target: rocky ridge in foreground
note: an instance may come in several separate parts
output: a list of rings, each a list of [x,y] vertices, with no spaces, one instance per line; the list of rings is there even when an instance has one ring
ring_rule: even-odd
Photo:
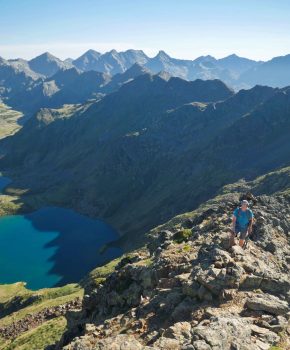
[[[150,232],[150,242],[147,247],[132,254],[115,263],[115,269],[108,277],[87,285],[81,312],[72,312],[67,315],[68,329],[60,343],[53,348],[71,350],[98,349],[109,350],[155,350],[159,349],[166,350],[251,350],[290,349],[289,309],[290,297],[290,278],[289,274],[290,260],[290,195],[288,191],[271,196],[260,195],[254,209],[256,220],[253,236],[245,250],[237,246],[229,248],[228,232],[232,211],[239,199],[238,193],[222,195],[204,205],[193,212],[176,217],[169,222]]]

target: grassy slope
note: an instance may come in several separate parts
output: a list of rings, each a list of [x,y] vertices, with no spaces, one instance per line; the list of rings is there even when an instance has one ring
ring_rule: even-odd
[[[13,134],[21,128],[22,127],[18,124],[18,120],[24,115],[22,113],[11,109],[7,106],[4,104],[0,104],[0,139]]]
[[[57,288],[50,288],[33,291],[26,289],[24,283],[20,282],[9,285],[0,285],[0,304],[4,305],[4,307],[8,308],[16,296],[20,297],[23,302],[32,296],[37,296],[38,298],[33,301],[29,305],[18,310],[0,319],[0,327],[6,326],[16,321],[20,320],[29,314],[34,314],[46,308],[63,304],[78,297],[82,297],[83,293],[83,289],[78,284],[72,284]],[[59,317],[46,322],[41,325],[26,332],[25,332],[12,341],[8,341],[0,337],[0,349],[42,349],[43,347],[53,343],[60,338],[66,327],[66,322],[64,317]]]
[[[46,322],[38,327],[27,332],[26,332],[17,338],[10,344],[5,344],[3,349],[8,350],[16,349],[19,350],[38,350],[43,349],[47,346],[53,344],[60,339],[61,335],[65,331],[66,327],[66,319],[63,317],[59,317]]]
[[[6,326],[15,321],[23,319],[26,315],[36,313],[48,307],[53,306],[60,305],[77,297],[82,297],[83,293],[83,289],[78,284],[72,284],[57,288],[48,288],[35,291],[31,291],[25,288],[25,284],[22,282],[12,284],[0,285],[0,305],[4,304],[8,307],[14,298],[18,296],[24,301],[29,297],[37,295],[39,299],[27,306],[20,309],[19,310],[0,319],[0,327]],[[42,349],[47,346],[56,342],[64,332],[66,328],[66,321],[64,317],[59,317],[46,322],[20,335],[12,341],[8,341],[0,337],[0,350],[17,349],[25,350]],[[81,285],[86,288],[90,288],[102,282],[108,275],[114,271],[116,265],[120,262],[121,258],[118,258],[105,265],[92,270],[90,274],[81,281]]]

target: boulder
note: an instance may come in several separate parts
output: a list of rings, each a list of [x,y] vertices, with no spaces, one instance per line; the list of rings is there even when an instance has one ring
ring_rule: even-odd
[[[256,325],[251,325],[252,336],[253,335],[257,335],[260,339],[261,340],[271,344],[278,342],[280,339],[280,337],[275,333],[266,328],[260,327]]]
[[[245,306],[249,309],[256,311],[265,311],[275,315],[281,315],[286,313],[289,311],[289,307],[287,302],[278,298],[278,297],[268,294],[258,294],[254,296],[247,299],[246,302]]]
[[[155,348],[159,350],[181,350],[181,346],[178,340],[165,337],[160,337],[153,345],[155,350]],[[138,350],[137,348],[136,350]],[[125,347],[124,349],[125,350]],[[127,347],[126,349],[127,350]]]
[[[177,322],[172,326],[167,329],[163,334],[164,337],[170,338],[178,340],[180,344],[182,344],[187,341],[191,339],[191,326],[189,322]]]
[[[194,347],[198,350],[216,350],[220,349],[227,350],[237,349],[242,350],[258,350],[259,348],[254,346],[251,337],[251,322],[231,315],[227,317],[212,317],[208,320],[203,321],[192,330]]]
[[[134,336],[130,335],[124,335],[120,334],[118,335],[113,337],[109,337],[98,341],[93,348],[95,350],[155,350],[154,348],[150,347],[144,346],[137,340],[136,340]],[[76,350],[79,348],[75,348]],[[91,348],[86,348],[89,349]]]
[[[193,298],[197,296],[199,291],[200,285],[198,282],[190,280],[186,281],[185,280],[182,284],[182,290],[184,294],[188,296]]]

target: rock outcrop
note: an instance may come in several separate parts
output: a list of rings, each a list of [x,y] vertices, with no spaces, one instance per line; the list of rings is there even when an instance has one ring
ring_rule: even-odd
[[[68,329],[56,349],[76,350],[85,349],[119,350],[123,349],[170,350],[265,350],[277,344],[283,349],[289,349],[290,287],[289,265],[290,247],[290,204],[289,195],[259,196],[254,209],[256,220],[253,234],[245,250],[237,246],[229,247],[228,231],[232,209],[238,199],[238,194],[222,196],[192,213],[180,216],[150,232],[150,239],[147,248],[135,252],[133,257],[123,259],[109,276],[96,287],[88,290],[84,298],[81,312],[68,313]]]

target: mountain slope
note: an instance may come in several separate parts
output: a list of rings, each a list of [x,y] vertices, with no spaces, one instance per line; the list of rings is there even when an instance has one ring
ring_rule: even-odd
[[[33,86],[28,89],[24,89],[17,94],[8,99],[7,103],[15,108],[28,114],[32,114],[36,112],[41,108],[55,108],[60,107],[65,104],[70,104],[83,103],[92,98],[96,98],[97,94],[103,91],[103,85],[106,85],[110,81],[110,77],[104,74],[95,71],[83,72],[78,71],[76,68],[70,68],[63,70],[59,70],[51,77],[44,80],[37,81]]]
[[[121,234],[140,234],[127,240],[128,245],[143,239],[142,233],[166,220],[173,215],[193,208],[214,194],[226,183],[235,181],[243,177],[250,178],[284,165],[289,164],[289,91],[260,87],[247,91],[243,90],[234,95],[219,81],[203,81],[187,82],[177,78],[166,79],[145,74],[126,84],[115,93],[109,95],[98,102],[79,109],[76,113],[70,112],[68,117],[62,116],[62,112],[44,110],[35,117],[16,135],[3,141],[0,146],[8,151],[7,155],[1,159],[1,165],[15,181],[7,188],[6,193],[13,195],[15,188],[30,188],[21,198],[28,208],[46,202],[56,205],[72,207],[88,215],[103,218],[120,230]],[[225,101],[208,102],[228,97]],[[272,152],[273,156],[268,156],[268,149]]]
[[[30,70],[26,63],[20,62],[10,62],[0,57],[0,98],[4,98],[15,95],[32,86],[36,81],[42,77],[42,76]]]
[[[19,112],[13,110],[4,104],[0,104],[0,139],[1,139],[16,132],[21,128],[20,121],[23,115]]]
[[[258,84],[266,85],[276,87],[284,87],[290,85],[290,75],[289,71],[290,65],[290,54],[285,56],[276,57],[271,60],[258,65],[246,71],[240,76],[239,81],[247,84],[251,86]]]
[[[262,62],[259,62],[242,57],[240,57],[234,54],[233,54],[218,60],[218,65],[221,67],[230,71],[234,74],[235,78],[237,78],[243,73],[258,66]]]

